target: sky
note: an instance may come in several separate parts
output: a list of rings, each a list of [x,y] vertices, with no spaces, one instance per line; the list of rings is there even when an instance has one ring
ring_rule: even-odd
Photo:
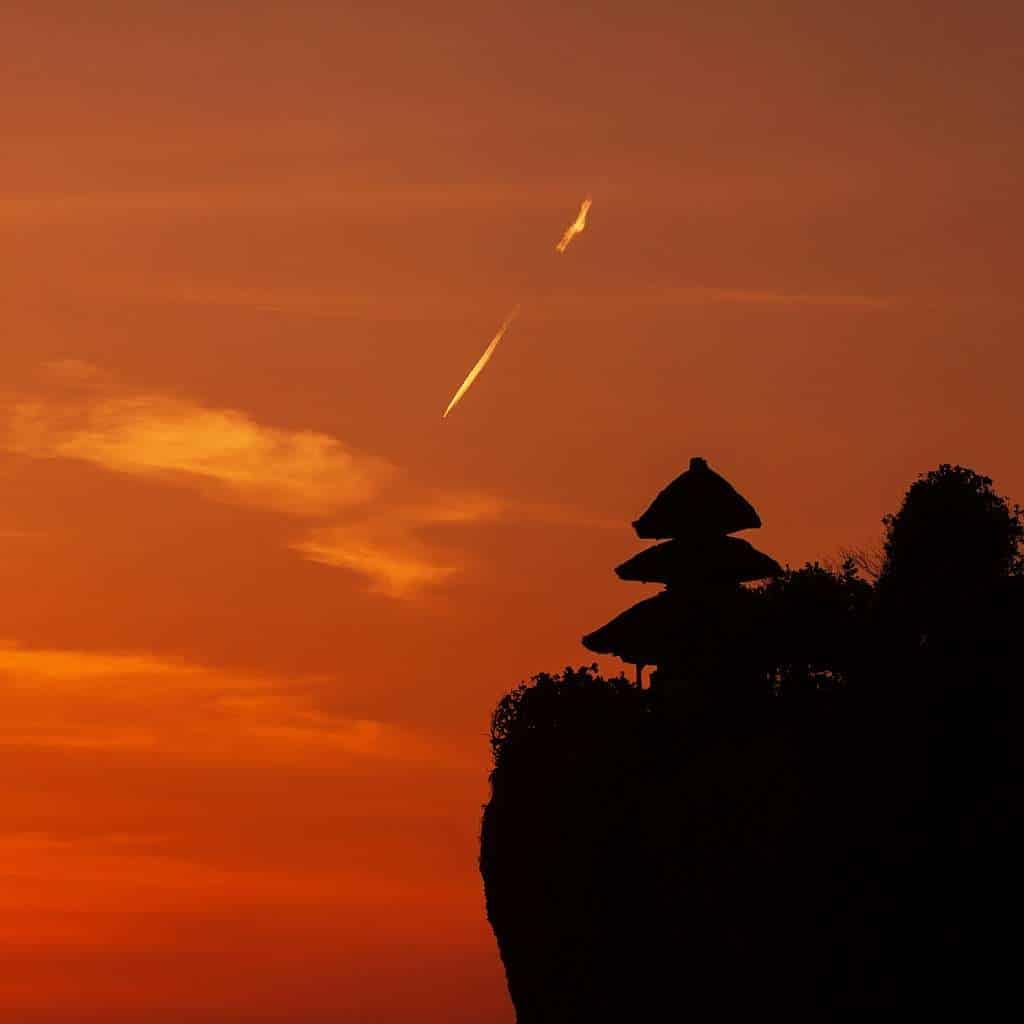
[[[693,455],[703,455],[760,510],[759,548],[792,565],[879,543],[880,521],[918,474],[948,461],[991,475],[998,491],[1024,503],[1020,424],[1024,141],[1019,130],[1024,12],[1015,2],[567,3],[205,3],[8,3],[0,79],[5,136],[0,171],[0,1012],[20,1024],[328,1024],[512,1024],[500,961],[485,920],[475,849],[487,790],[489,714],[499,696],[533,673],[591,661],[578,639],[650,591],[610,572],[640,547],[628,524]],[[524,305],[482,376],[443,423],[444,405],[511,309]],[[594,197],[587,229],[561,257],[553,247],[587,195]]]

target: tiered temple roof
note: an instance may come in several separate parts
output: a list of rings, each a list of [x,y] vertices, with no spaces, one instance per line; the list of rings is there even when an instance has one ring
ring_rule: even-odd
[[[759,528],[762,524],[756,510],[726,480],[711,469],[703,458],[695,457],[690,460],[689,468],[660,492],[648,508],[632,525],[640,539],[659,539],[731,534],[740,530]]]
[[[622,580],[662,583],[666,588],[662,593],[641,601],[583,639],[584,646],[598,654],[612,654],[637,667],[638,682],[644,666],[680,663],[688,647],[703,647],[728,634],[721,627],[740,616],[751,595],[740,584],[775,576],[781,572],[780,564],[745,541],[728,535],[740,530],[762,526],[755,508],[701,458],[692,458],[688,470],[671,482],[633,524],[639,538],[668,540],[636,554],[614,570]]]
[[[643,550],[616,568],[615,573],[624,581],[667,584],[682,583],[690,584],[747,582],[754,581],[777,575],[781,568],[775,560],[755,548],[745,540],[729,536],[714,536],[701,539],[674,539]]]

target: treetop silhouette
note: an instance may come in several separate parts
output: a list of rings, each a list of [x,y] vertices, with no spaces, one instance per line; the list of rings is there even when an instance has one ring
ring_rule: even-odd
[[[992,480],[964,467],[945,464],[923,475],[909,488],[898,513],[886,516],[885,559],[879,579],[882,589],[910,589],[920,596],[936,589],[972,589],[1024,570],[1024,559],[1019,548],[1024,540],[1024,511],[994,491]]]

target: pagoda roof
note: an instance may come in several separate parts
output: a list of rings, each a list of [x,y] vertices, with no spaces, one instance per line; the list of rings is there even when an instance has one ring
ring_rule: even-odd
[[[668,593],[662,593],[635,604],[598,629],[582,638],[583,646],[594,653],[614,655],[631,664],[652,665],[660,663],[667,652],[677,645],[681,609]]]
[[[595,653],[615,656],[630,664],[643,665],[663,665],[678,661],[690,652],[711,646],[735,648],[748,633],[757,614],[758,595],[741,587],[711,585],[700,591],[665,591],[635,604],[598,629],[582,638],[583,646]]]
[[[648,508],[633,524],[640,539],[658,539],[725,535],[740,530],[761,527],[761,521],[755,509],[723,477],[711,470],[703,458],[691,458],[688,469],[660,492]]]
[[[733,583],[758,580],[779,575],[782,568],[773,558],[759,551],[744,539],[726,536],[717,536],[707,538],[670,540],[642,551],[617,567],[615,571],[620,579],[639,582],[672,584]]]

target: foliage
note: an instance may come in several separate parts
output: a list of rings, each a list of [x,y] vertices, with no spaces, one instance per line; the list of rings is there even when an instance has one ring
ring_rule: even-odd
[[[899,512],[885,516],[885,558],[879,582],[883,588],[921,595],[937,591],[951,592],[989,584],[999,578],[1024,571],[1024,555],[1020,549],[1024,538],[1024,511],[994,491],[991,479],[964,467],[945,464],[922,476],[909,488]]]
[[[845,683],[861,650],[871,606],[872,587],[860,578],[854,561],[848,557],[838,570],[830,570],[813,561],[796,570],[789,569],[765,586],[761,592],[766,606],[766,617],[762,638],[767,674],[774,685],[786,692],[802,687],[823,688]]]
[[[495,765],[499,765],[508,752],[528,743],[548,742],[567,743],[575,736],[593,732],[601,726],[607,726],[619,720],[623,709],[634,710],[642,698],[641,693],[623,676],[606,679],[599,675],[596,664],[576,668],[568,667],[560,674],[541,673],[533,677],[530,684],[522,683],[500,700],[492,716],[490,738]]]

